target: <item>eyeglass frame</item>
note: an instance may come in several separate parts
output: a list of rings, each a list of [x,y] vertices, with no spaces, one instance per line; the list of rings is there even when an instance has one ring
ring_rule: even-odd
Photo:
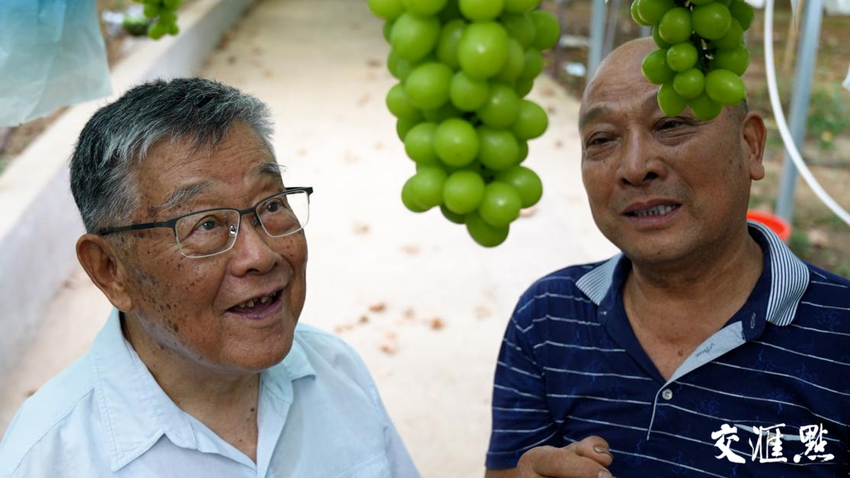
[[[310,196],[313,192],[313,187],[291,187],[262,199],[250,208],[241,209],[231,208],[212,208],[188,213],[168,220],[144,223],[139,223],[122,226],[103,228],[97,231],[98,235],[105,236],[113,233],[169,227],[173,230],[174,236],[181,253],[188,258],[195,259],[209,257],[224,253],[232,249],[235,244],[235,239],[238,235],[243,215],[254,213],[257,223],[261,224],[265,233],[270,237],[284,237],[298,232],[304,229],[303,223],[299,229],[280,235],[274,236],[269,233],[257,212],[257,208],[264,202],[277,196],[282,196],[306,191],[307,197],[308,213],[309,209]],[[183,253],[176,225],[181,219],[198,214],[221,210],[228,211],[236,211],[238,215],[237,227],[233,241],[226,249],[210,254],[199,256],[189,256]],[[252,221],[252,225],[258,225]]]

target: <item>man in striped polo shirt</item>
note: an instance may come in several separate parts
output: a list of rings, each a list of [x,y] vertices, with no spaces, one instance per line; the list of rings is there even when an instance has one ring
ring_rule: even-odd
[[[762,157],[766,134],[761,117],[742,106],[725,108],[714,121],[698,121],[688,109],[676,118],[665,117],[656,104],[657,88],[641,75],[640,62],[655,47],[650,39],[630,42],[611,53],[588,86],[582,100],[579,129],[582,140],[582,175],[595,223],[623,253],[603,262],[566,268],[536,281],[520,299],[507,327],[496,370],[493,398],[493,429],[486,461],[487,477],[611,477],[848,476],[850,438],[850,282],[799,260],[767,227],[745,221],[751,182],[764,176]]]

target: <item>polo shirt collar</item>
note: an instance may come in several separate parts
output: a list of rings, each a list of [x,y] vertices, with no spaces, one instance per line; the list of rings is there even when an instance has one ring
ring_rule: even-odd
[[[748,221],[751,234],[756,235],[765,255],[766,268],[763,274],[770,274],[770,288],[765,315],[768,322],[780,326],[787,326],[793,321],[799,303],[809,283],[810,277],[808,268],[803,261],[796,257],[778,236],[765,226],[756,222]],[[621,294],[618,289],[626,277],[617,277],[624,274],[628,259],[621,253],[602,263],[585,274],[576,283],[577,287],[593,302],[599,307],[608,298],[613,299]]]
[[[188,414],[182,411],[159,386],[150,372],[122,333],[119,311],[114,308],[105,325],[96,337],[91,349],[95,381],[95,394],[103,425],[107,444],[111,471],[116,472],[146,452],[165,434],[174,445],[184,448],[199,449],[195,433]],[[315,371],[296,335],[289,353],[281,363],[261,373],[261,381],[265,389],[279,399],[291,404],[293,399],[293,380],[315,375]]]

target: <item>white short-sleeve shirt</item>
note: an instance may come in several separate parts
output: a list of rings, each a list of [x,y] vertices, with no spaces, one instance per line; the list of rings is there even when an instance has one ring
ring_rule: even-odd
[[[89,352],[30,397],[19,410],[0,444],[0,478],[15,477],[205,477],[319,477],[419,477],[418,473],[383,406],[375,385],[359,356],[346,344],[332,335],[304,325],[298,325],[290,354],[279,364],[260,373],[257,459],[256,463],[177,406],[165,394],[121,332],[119,313],[114,310]]]

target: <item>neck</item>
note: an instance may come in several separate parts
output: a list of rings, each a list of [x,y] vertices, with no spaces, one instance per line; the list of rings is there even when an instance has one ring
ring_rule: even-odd
[[[630,319],[653,330],[665,330],[674,335],[686,334],[695,338],[717,331],[745,302],[762,272],[763,252],[745,228],[742,233],[710,252],[675,264],[660,264],[634,263],[625,286],[624,293],[627,309],[631,309]],[[694,330],[703,330],[704,334],[694,334]]]
[[[141,325],[138,318],[128,313],[122,323],[122,331],[161,388],[180,409],[196,418],[221,437],[241,450],[254,460],[257,431],[256,414],[259,398],[259,374],[241,374],[224,372],[213,368],[204,363],[190,359],[187,355],[167,346],[157,343]]]

